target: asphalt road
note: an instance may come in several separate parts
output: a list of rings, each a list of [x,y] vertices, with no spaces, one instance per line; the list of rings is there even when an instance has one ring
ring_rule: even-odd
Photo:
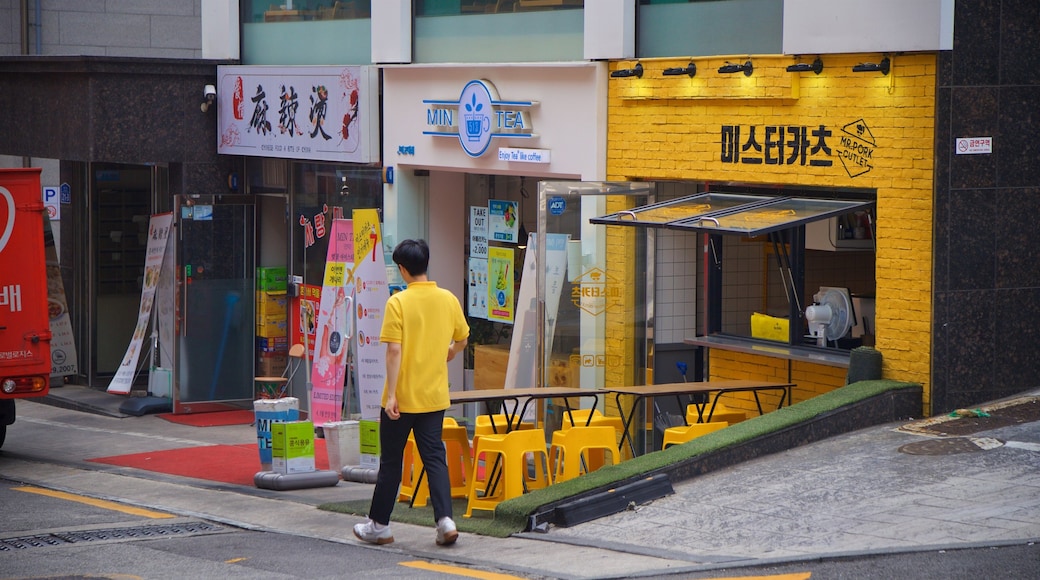
[[[196,578],[247,579],[324,578],[408,578],[435,580],[483,575],[482,570],[455,566],[355,544],[346,544],[290,535],[245,530],[197,518],[177,517],[166,513],[0,480],[0,504],[3,508],[3,520],[0,524],[0,578]]]

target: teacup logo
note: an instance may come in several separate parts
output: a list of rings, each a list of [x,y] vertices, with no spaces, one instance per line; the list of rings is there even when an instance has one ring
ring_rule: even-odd
[[[16,211],[13,197],[9,190],[0,185],[0,194],[6,207],[6,219],[3,228],[2,234],[0,234],[0,253],[5,248],[12,234],[16,216]]]
[[[472,80],[464,87],[459,100],[462,110],[463,123],[459,123],[459,137],[461,145],[469,156],[478,157],[484,153],[489,145],[492,137],[491,126],[492,102],[495,98],[492,94],[487,83],[479,80]]]

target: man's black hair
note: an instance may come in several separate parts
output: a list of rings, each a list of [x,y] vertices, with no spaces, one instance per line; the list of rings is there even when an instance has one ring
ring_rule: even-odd
[[[399,243],[395,248],[392,257],[394,263],[403,267],[412,276],[419,276],[427,273],[429,258],[429,249],[425,240],[421,239],[407,239]]]

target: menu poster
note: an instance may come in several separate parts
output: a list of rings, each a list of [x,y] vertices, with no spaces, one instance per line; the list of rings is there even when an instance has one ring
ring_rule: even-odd
[[[357,352],[356,367],[361,419],[376,419],[380,418],[381,399],[386,377],[385,358],[385,349],[379,339],[386,303],[389,293],[378,212],[374,209],[353,210],[355,275],[354,273]]]
[[[78,374],[78,363],[70,316],[68,312],[67,301],[58,260],[56,241],[57,228],[54,221],[45,220],[45,255],[47,275],[49,326],[52,335],[51,344],[51,356],[52,360],[51,377],[61,377]]]
[[[290,299],[291,309],[289,325],[289,345],[305,344],[307,349],[306,357],[308,361],[313,360],[317,329],[317,314],[320,308],[321,292],[321,286],[306,284],[300,284],[299,289],[299,295]],[[303,338],[306,333],[306,340]]]
[[[144,268],[142,293],[136,326],[126,353],[106,392],[120,394],[129,394],[136,374],[137,365],[148,330],[154,298],[159,279],[173,217],[172,213],[166,213],[151,216],[148,229],[148,237]]]
[[[518,217],[518,202],[499,200],[489,200],[488,215],[489,240],[495,242],[514,243],[518,241],[519,222]]]
[[[353,285],[352,274],[354,253],[352,223],[348,220],[333,220],[328,249],[314,344],[314,352],[311,379],[311,419],[316,427],[340,420],[343,406],[343,389],[347,368],[353,304]]]
[[[475,317],[485,319],[488,317],[488,259],[474,258],[469,258],[469,279],[467,308],[469,317]]]
[[[493,321],[512,323],[514,315],[514,287],[513,276],[514,250],[509,248],[490,247],[489,251],[488,268],[488,278],[489,282],[488,293],[489,308],[487,319]]]
[[[487,258],[488,244],[488,207],[484,206],[471,206],[470,221],[470,258]]]

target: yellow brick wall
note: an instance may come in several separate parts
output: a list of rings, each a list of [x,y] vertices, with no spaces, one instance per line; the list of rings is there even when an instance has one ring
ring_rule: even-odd
[[[855,63],[880,60],[877,54],[825,56],[823,74],[789,73],[784,69],[796,60],[782,56],[753,56],[754,75],[716,73],[727,58],[696,58],[697,76],[661,76],[663,68],[686,65],[687,59],[643,59],[644,77],[609,79],[607,176],[609,180],[670,180],[725,181],[775,185],[868,188],[877,190],[876,319],[876,347],[882,352],[884,377],[922,383],[928,409],[931,347],[933,156],[936,59],[934,54],[893,56],[891,74],[850,72]],[[803,126],[813,129],[823,124],[831,131],[832,167],[801,165],[745,165],[722,162],[721,125],[757,126],[759,143],[764,143],[764,126]],[[741,357],[714,349],[710,360],[711,378],[773,378],[781,369],[786,380],[787,361],[761,357]],[[842,128],[863,121],[875,141],[870,171],[852,178],[837,157]],[[821,393],[844,382],[844,369],[793,363],[792,378],[798,385],[796,399]],[[610,236],[621,236],[626,228],[608,228]],[[612,63],[612,69],[630,66],[630,62]],[[620,263],[608,259],[609,268],[621,268]],[[620,255],[625,247],[610,246]]]

